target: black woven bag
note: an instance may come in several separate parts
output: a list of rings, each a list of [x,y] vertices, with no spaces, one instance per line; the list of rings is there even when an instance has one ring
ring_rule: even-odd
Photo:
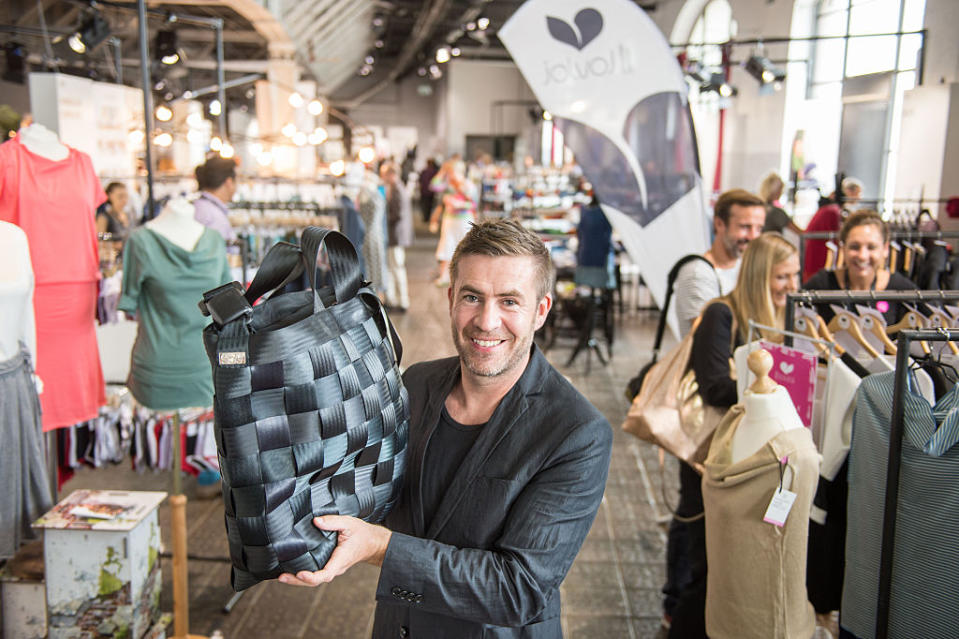
[[[281,242],[270,249],[247,292],[235,282],[207,292],[199,307],[215,321],[204,330],[205,346],[213,368],[215,432],[223,483],[226,527],[233,566],[231,581],[236,592],[281,574],[323,568],[336,544],[336,533],[319,531],[311,521],[315,515],[338,514],[355,516],[371,522],[381,522],[392,506],[402,484],[410,405],[398,369],[401,353],[399,340],[375,293],[362,284],[356,251],[345,235],[311,226],[302,235],[302,248]],[[316,264],[320,247],[325,245],[331,285],[318,289]],[[286,284],[301,277],[305,268],[310,284],[309,290],[279,294]],[[259,305],[252,305],[259,297],[274,290],[278,292]]]

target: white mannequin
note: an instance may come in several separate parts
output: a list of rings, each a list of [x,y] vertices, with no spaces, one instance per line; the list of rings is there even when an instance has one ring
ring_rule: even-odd
[[[67,158],[69,154],[69,148],[61,143],[56,133],[37,123],[33,123],[28,126],[21,128],[18,132],[19,141],[31,152],[54,161],[59,161]]]
[[[166,205],[157,217],[145,224],[148,228],[188,251],[193,251],[206,228],[205,226],[195,220],[195,210],[193,204],[185,198],[174,198]]]
[[[768,440],[787,430],[804,427],[785,388],[777,384],[768,376],[773,364],[773,358],[768,351],[760,349],[751,353],[748,358],[748,366],[757,379],[744,394],[743,401],[745,413],[732,436],[731,447],[732,462],[736,463],[754,454],[762,448]]]
[[[26,234],[16,225],[0,220],[0,319],[0,361],[5,361],[15,356],[19,350],[19,342],[23,342],[27,347],[34,362],[36,358],[36,337],[33,298],[34,279]]]

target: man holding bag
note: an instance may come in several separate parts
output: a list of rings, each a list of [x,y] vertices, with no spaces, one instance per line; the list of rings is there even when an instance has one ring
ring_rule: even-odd
[[[450,265],[449,305],[457,357],[416,364],[403,375],[410,397],[410,453],[403,492],[383,528],[350,517],[326,516],[313,520],[319,529],[338,533],[338,545],[324,570],[281,575],[282,583],[313,586],[329,581],[361,561],[381,566],[373,637],[561,637],[559,587],[588,533],[604,493],[613,437],[607,420],[548,363],[533,341],[534,333],[544,322],[552,304],[552,264],[542,240],[513,220],[499,219],[475,224],[457,247]]]

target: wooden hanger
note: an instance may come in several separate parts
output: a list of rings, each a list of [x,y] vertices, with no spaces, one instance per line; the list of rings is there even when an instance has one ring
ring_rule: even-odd
[[[836,258],[837,250],[837,246],[834,242],[828,241],[830,242],[826,242],[826,251],[827,249],[825,264],[825,268],[828,270],[835,270],[835,266],[834,263]]]
[[[880,357],[880,353],[866,340],[860,328],[857,316],[845,309],[837,309],[836,314],[828,324],[828,329],[833,333],[844,331],[848,333],[871,357],[876,358]]]
[[[911,272],[912,263],[914,250],[910,243],[904,243],[903,272],[907,273],[907,274]]]
[[[897,347],[888,336],[881,321],[870,313],[860,313],[860,323],[863,330],[876,336],[884,346],[886,353],[893,355],[897,354]]]
[[[908,310],[900,321],[886,328],[886,332],[891,335],[897,333],[902,330],[916,330],[924,328],[928,324],[928,320],[915,309],[907,305]],[[928,354],[932,351],[926,341],[920,339],[919,343],[923,353]]]
[[[900,254],[900,244],[895,241],[890,242],[889,265],[889,271],[893,273],[897,271],[899,252]]]
[[[951,318],[941,309],[933,307],[929,307],[931,311],[929,318],[929,326],[932,328],[951,328],[953,323]],[[952,341],[947,340],[946,343],[954,355],[959,356],[959,347]]]
[[[836,265],[836,270],[842,269],[844,266],[844,252],[840,250],[837,250]]]
[[[837,344],[835,344],[831,334],[826,338],[821,336],[814,323],[815,320],[805,317],[796,317],[794,324],[795,332],[808,336],[813,340],[829,341],[840,355],[846,352]],[[831,349],[819,341],[810,342],[819,350],[821,356],[831,361],[835,357]],[[815,317],[821,321],[821,319],[818,315]]]

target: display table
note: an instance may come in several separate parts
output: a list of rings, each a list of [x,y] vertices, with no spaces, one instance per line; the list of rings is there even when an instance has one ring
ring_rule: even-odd
[[[44,556],[49,639],[66,639],[81,636],[143,638],[159,619],[159,601],[162,584],[160,569],[160,529],[156,509],[166,496],[165,492],[77,490],[34,523],[33,527],[44,529]]]

